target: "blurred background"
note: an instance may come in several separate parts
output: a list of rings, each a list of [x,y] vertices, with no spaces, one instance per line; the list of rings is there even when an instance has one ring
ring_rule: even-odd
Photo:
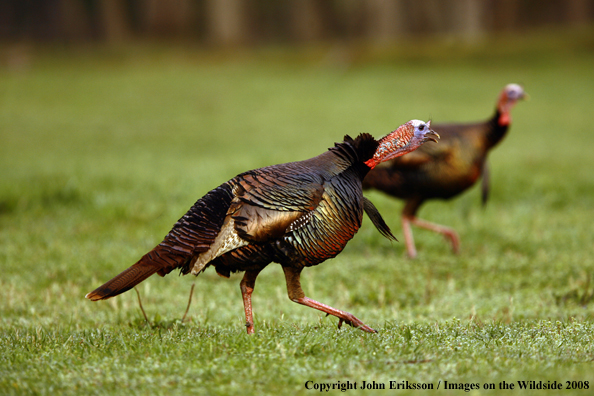
[[[545,26],[574,26],[591,22],[594,17],[594,0],[337,0],[72,0],[3,0],[0,4],[0,39],[6,41],[31,40],[45,42],[119,42],[136,39],[184,39],[215,46],[226,45],[251,45],[265,43],[298,43],[332,39],[341,40],[364,40],[383,42],[421,36],[447,35],[467,40],[475,40],[494,32],[527,30]]]

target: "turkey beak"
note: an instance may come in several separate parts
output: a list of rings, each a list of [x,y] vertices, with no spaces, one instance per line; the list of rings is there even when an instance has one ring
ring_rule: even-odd
[[[426,134],[424,140],[425,141],[429,141],[429,140],[433,141],[437,143],[440,138],[440,135],[436,132],[435,131],[430,129]]]
[[[527,101],[531,100],[530,99],[530,95],[525,92],[524,91],[520,97],[520,99]]]

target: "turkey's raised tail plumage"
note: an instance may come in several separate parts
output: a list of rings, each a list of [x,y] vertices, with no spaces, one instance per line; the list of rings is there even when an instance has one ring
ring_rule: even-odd
[[[161,270],[165,267],[176,267],[175,263],[170,262],[175,261],[177,257],[170,257],[162,246],[158,245],[152,250],[141,258],[138,262],[122,272],[118,275],[93,291],[88,293],[85,297],[93,301],[107,299],[118,295],[129,290],[155,273]]]

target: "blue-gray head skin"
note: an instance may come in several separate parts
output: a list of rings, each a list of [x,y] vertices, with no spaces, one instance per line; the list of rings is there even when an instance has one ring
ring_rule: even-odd
[[[498,122],[499,126],[508,126],[511,122],[511,117],[510,113],[512,109],[519,100],[528,99],[528,94],[524,91],[523,87],[517,84],[508,84],[502,91],[499,98],[498,102],[497,107],[499,114]]]
[[[440,136],[430,128],[431,122],[426,122],[419,120],[411,120],[389,134],[379,139],[379,145],[373,157],[364,163],[372,169],[380,163],[394,158],[415,150],[422,144],[430,140],[437,142]]]

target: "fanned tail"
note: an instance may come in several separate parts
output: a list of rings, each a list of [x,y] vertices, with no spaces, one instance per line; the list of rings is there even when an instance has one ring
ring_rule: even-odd
[[[111,298],[129,290],[152,275],[157,272],[164,275],[173,269],[182,265],[186,258],[182,256],[172,257],[167,250],[159,245],[145,255],[136,263],[115,277],[85,296],[88,299],[95,301]]]

